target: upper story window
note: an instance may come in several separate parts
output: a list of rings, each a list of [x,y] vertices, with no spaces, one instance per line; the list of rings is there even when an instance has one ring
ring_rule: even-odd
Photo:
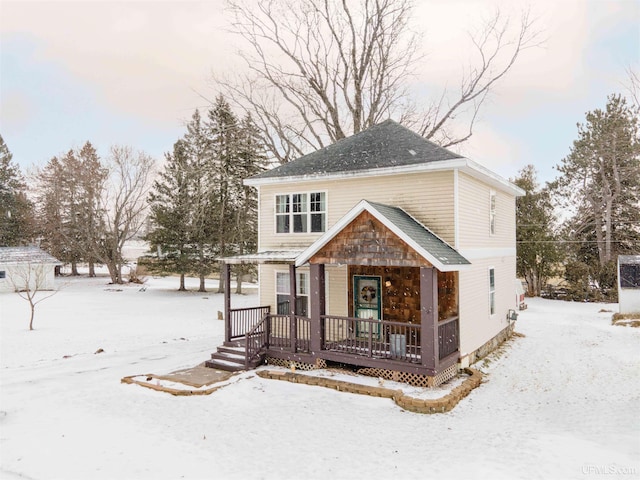
[[[326,192],[314,192],[312,193],[300,193],[276,195],[275,207],[276,225],[276,233],[293,233],[324,232],[326,229]]]
[[[0,279],[2,279],[6,278],[6,272],[2,270],[1,272],[0,270]]]
[[[496,230],[496,192],[492,190],[490,193],[490,214],[489,218],[490,224],[490,234],[495,236]]]

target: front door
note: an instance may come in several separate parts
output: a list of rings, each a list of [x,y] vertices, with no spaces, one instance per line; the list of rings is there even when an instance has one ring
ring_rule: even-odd
[[[353,285],[354,317],[364,319],[377,320],[377,322],[357,322],[356,331],[357,336],[367,335],[371,331],[378,339],[380,334],[381,306],[381,277],[375,276],[362,276],[354,275],[353,280]]]

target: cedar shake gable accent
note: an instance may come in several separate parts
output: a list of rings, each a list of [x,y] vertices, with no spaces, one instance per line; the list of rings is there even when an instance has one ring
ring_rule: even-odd
[[[423,266],[432,267],[433,265],[420,256],[395,234],[365,210],[333,238],[317,253],[309,261],[310,263],[333,264],[342,264],[366,266],[387,266],[416,267]]]
[[[392,120],[387,120],[361,132],[340,140],[333,144],[250,178],[259,179],[286,177],[294,177],[345,172],[353,172],[383,168],[398,167],[462,158],[461,156],[425,139],[419,135]]]
[[[327,232],[303,252],[296,260],[296,267],[308,263],[351,263],[362,265],[434,266],[441,271],[459,271],[471,263],[444,241],[400,208],[362,200]]]

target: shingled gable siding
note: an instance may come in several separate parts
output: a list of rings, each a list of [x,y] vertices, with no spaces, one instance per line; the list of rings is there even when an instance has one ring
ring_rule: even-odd
[[[454,223],[454,176],[452,171],[430,172],[400,175],[375,176],[364,178],[343,178],[324,181],[290,182],[277,185],[260,185],[260,250],[275,250],[291,248],[306,248],[322,234],[277,234],[275,227],[275,197],[279,194],[320,191],[327,191],[327,229],[337,222],[360,201],[364,199],[402,208],[428,227],[449,244],[455,246]]]

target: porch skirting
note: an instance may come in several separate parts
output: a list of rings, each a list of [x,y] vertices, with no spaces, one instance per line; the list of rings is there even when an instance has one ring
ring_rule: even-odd
[[[508,326],[502,330],[495,336],[477,349],[469,354],[461,356],[459,363],[461,369],[466,368],[485,357],[497,348],[501,344],[512,336],[515,329],[515,322],[511,322]]]
[[[454,363],[434,376],[380,368],[365,367],[357,369],[356,373],[367,376],[376,377],[407,384],[418,387],[436,387],[455,377],[458,372],[458,363]],[[305,361],[304,359],[293,360],[289,359],[267,356],[265,360],[265,364],[280,366],[294,370],[307,371],[327,368],[327,363],[324,359],[316,358],[314,363],[311,359]]]

